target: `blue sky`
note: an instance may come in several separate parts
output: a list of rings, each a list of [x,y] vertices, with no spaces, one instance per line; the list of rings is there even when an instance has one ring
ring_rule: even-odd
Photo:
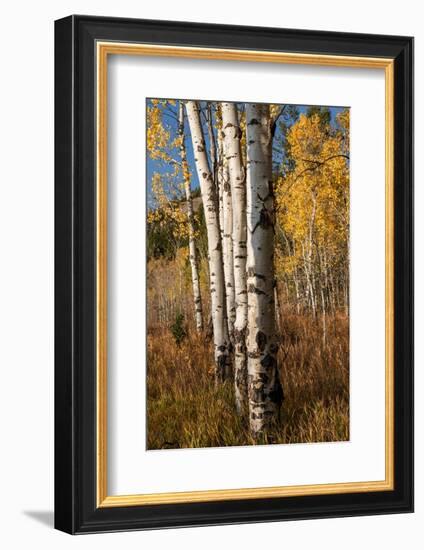
[[[152,160],[148,154],[147,157],[146,175],[147,187],[148,205],[152,205],[151,184],[152,177],[154,173],[158,173],[162,175],[172,171],[172,165],[161,160]],[[178,100],[175,106],[169,104],[166,109],[166,114],[163,118],[164,123],[171,134],[171,140],[177,136],[178,128]],[[193,189],[199,188],[199,184],[195,168],[193,152],[191,140],[186,138],[186,143],[187,158],[192,175],[191,184]],[[345,107],[329,107],[331,115],[331,124],[334,125],[337,114],[342,111]],[[299,114],[305,113],[309,106],[301,105],[289,105],[298,109]],[[281,143],[281,133],[280,128],[278,125],[274,139],[274,143]],[[281,148],[281,153],[273,153],[273,162],[281,160],[284,152]],[[204,135],[207,147],[209,150],[209,142],[206,128],[204,125]],[[189,136],[190,134],[187,121],[185,117],[185,135]],[[294,118],[286,121],[289,126],[295,122]],[[151,106],[151,101],[147,99],[147,106]],[[179,161],[178,152],[175,159]],[[205,103],[200,102],[202,107]],[[276,155],[281,158],[276,159]]]

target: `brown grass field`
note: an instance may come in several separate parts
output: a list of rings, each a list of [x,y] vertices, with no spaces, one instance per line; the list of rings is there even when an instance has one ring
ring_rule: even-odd
[[[248,431],[248,426],[236,413],[232,384],[228,382],[215,388],[213,365],[212,344],[204,342],[204,336],[198,336],[194,330],[188,330],[186,339],[178,347],[169,328],[150,326],[147,338],[148,353],[147,396],[147,446],[149,450],[160,449],[239,446],[255,444]],[[269,440],[259,442],[282,444],[345,441],[349,439],[349,328],[348,317],[341,313],[327,319],[327,345],[323,344],[321,322],[308,315],[299,315],[283,310],[281,316],[279,363],[285,398],[281,411],[280,420]]]

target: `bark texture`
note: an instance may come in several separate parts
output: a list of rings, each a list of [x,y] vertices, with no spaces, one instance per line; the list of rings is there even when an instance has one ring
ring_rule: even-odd
[[[248,375],[249,421],[252,435],[257,438],[267,433],[277,419],[283,398],[276,357],[278,349],[275,330],[274,277],[274,200],[272,184],[271,143],[271,131],[269,106],[257,104],[246,104],[247,137],[247,222],[248,230],[247,253],[248,327],[247,343],[248,355]]]
[[[233,343],[234,325],[236,312],[235,305],[234,270],[233,245],[232,233],[233,227],[233,210],[229,174],[228,163],[225,157],[223,132],[218,129],[218,179],[220,198],[220,219],[223,248],[224,275],[225,281],[226,303],[227,314],[230,339]]]
[[[213,174],[210,170],[200,118],[199,106],[196,101],[187,101],[185,105],[191,133],[196,168],[200,185],[206,224],[208,244],[208,256],[210,276],[211,310],[213,329],[216,380],[224,380],[231,375],[230,351],[231,346],[229,338],[226,315],[224,278],[221,237],[219,224],[218,199]]]
[[[235,316],[233,336],[235,353],[234,360],[234,376],[236,405],[240,414],[247,406],[247,360],[246,339],[247,317],[246,252],[247,231],[246,218],[246,182],[245,171],[243,167],[240,142],[241,138],[241,131],[239,123],[236,104],[232,103],[221,103],[222,115],[222,135],[224,142],[225,160],[228,167],[229,182],[226,186],[231,197],[232,209],[232,225],[231,236],[227,227],[225,233],[232,243],[234,263],[233,271],[235,298]]]
[[[189,171],[186,153],[184,125],[184,112],[183,103],[179,102],[179,112],[178,129],[180,140],[180,152],[187,208],[187,213],[189,232],[189,256],[191,268],[195,315],[197,333],[203,331],[203,318],[202,305],[199,276],[197,252],[195,240],[195,230],[193,205],[191,191],[190,173]]]

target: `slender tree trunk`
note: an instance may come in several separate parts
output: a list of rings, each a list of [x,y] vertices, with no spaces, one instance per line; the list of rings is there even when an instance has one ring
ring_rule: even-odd
[[[328,264],[327,255],[326,249],[324,247],[324,263],[326,272],[326,276],[328,280],[328,285],[329,301],[331,310],[331,314],[334,315],[335,311],[335,290],[333,280],[333,276],[332,274],[333,270],[328,268]]]
[[[237,410],[241,413],[247,408],[247,359],[246,338],[248,302],[247,297],[246,262],[246,243],[247,239],[246,212],[246,184],[245,171],[243,167],[240,143],[241,135],[236,105],[232,103],[222,103],[222,132],[226,161],[228,166],[229,180],[228,192],[232,200],[232,234],[226,232],[226,237],[233,243],[235,300],[234,344],[235,350],[234,367],[235,394]]]
[[[210,101],[207,104],[207,126],[209,143],[210,161],[210,165],[211,171],[216,184],[217,167],[216,154],[216,146],[214,134],[213,129],[212,109]]]
[[[280,305],[277,281],[275,279],[274,284],[274,295],[275,309],[276,327],[280,333],[281,331],[281,322]],[[289,297],[287,281],[285,283],[286,287],[287,297],[287,302],[290,303],[289,301]]]
[[[323,347],[327,346],[326,345],[327,334],[326,313],[326,307],[324,293],[322,285],[321,287],[321,295],[322,315],[322,327],[323,333],[322,337]]]
[[[318,247],[318,255],[320,267],[319,278],[319,282],[321,298],[322,319],[323,335],[322,339],[323,343],[323,347],[325,348],[327,339],[327,323],[326,318],[327,314],[328,288],[328,278],[323,259],[323,255]]]
[[[227,319],[230,339],[232,343],[234,338],[235,306],[235,296],[233,246],[232,232],[233,226],[233,215],[231,191],[229,176],[228,164],[225,158],[224,147],[222,132],[218,132],[218,178],[220,194],[220,216],[221,232],[223,248],[223,262],[225,286]]]
[[[224,276],[222,258],[222,247],[217,206],[218,204],[215,185],[206,152],[198,105],[196,101],[186,101],[186,108],[191,134],[196,168],[200,185],[206,224],[208,241],[208,256],[210,276],[211,312],[213,326],[214,348],[214,353],[216,369],[216,380],[223,380],[229,377],[231,368],[230,359],[230,344],[226,319]]]
[[[309,257],[309,253],[310,252],[306,253],[304,243],[302,243],[303,260],[305,276],[306,276],[306,286],[310,309],[312,310],[313,316],[315,319],[316,315],[315,300],[314,291],[312,283],[311,270],[311,265]]]
[[[224,245],[224,166],[220,159],[218,166],[216,182],[218,197],[219,224],[220,228],[221,241]]]
[[[289,305],[290,303],[290,294],[287,277],[285,275],[284,279],[284,283],[286,291],[286,300]],[[277,293],[275,293],[275,296],[277,296]],[[277,323],[278,321],[278,316],[277,318]]]
[[[311,217],[309,221],[308,249],[307,256],[307,270],[308,284],[310,289],[311,301],[312,308],[314,317],[316,317],[317,311],[317,303],[314,274],[312,262],[313,252],[313,235],[315,222],[316,212],[316,198],[315,193],[313,190],[311,193],[313,207]]]
[[[279,377],[276,355],[278,350],[275,331],[274,280],[274,201],[272,185],[271,144],[269,105],[247,104],[246,109],[247,137],[247,224],[248,231],[247,252],[248,325],[247,335],[249,415],[251,433],[256,438],[266,434],[277,418],[283,398],[283,393]]]
[[[300,295],[299,288],[298,273],[297,268],[295,268],[293,273],[293,277],[295,286],[296,298],[296,311],[299,316],[300,313]]]
[[[185,192],[186,196],[188,225],[189,229],[189,256],[191,268],[193,293],[196,325],[197,332],[201,332],[203,328],[202,302],[201,297],[199,275],[198,266],[197,251],[195,241],[194,217],[193,206],[191,191],[190,174],[187,161],[185,143],[184,120],[184,113],[183,104],[180,100],[179,107],[179,124],[178,128],[180,140],[180,152],[182,167]]]
[[[349,314],[349,269],[347,265],[345,269],[344,282],[344,291],[345,311],[345,315],[348,316]]]

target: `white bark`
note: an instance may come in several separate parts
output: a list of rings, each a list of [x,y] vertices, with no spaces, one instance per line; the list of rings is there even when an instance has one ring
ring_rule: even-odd
[[[229,180],[228,165],[225,158],[224,145],[222,132],[218,131],[218,181],[220,198],[220,220],[223,249],[223,261],[226,297],[226,305],[228,328],[231,342],[233,339],[235,315],[234,267],[233,260],[233,243],[232,239],[233,217],[232,206],[231,189]]]
[[[281,330],[281,322],[280,303],[279,298],[277,281],[275,279],[274,284],[274,297],[275,309],[276,327],[280,332]],[[287,291],[287,302],[289,302],[289,296]],[[287,280],[286,282],[286,290],[287,288]]]
[[[224,181],[225,177],[224,173],[223,150],[223,144],[222,137],[218,136],[218,155],[219,157],[217,174],[216,183],[218,191],[219,222],[221,238],[222,242],[224,246]],[[225,270],[224,273],[225,276]]]
[[[232,212],[232,231],[231,236],[229,226],[225,229],[224,233],[233,246],[234,268],[233,274],[234,280],[235,299],[234,344],[235,349],[234,366],[235,394],[237,408],[240,413],[247,405],[247,355],[246,346],[247,310],[246,261],[246,242],[247,238],[246,217],[246,183],[245,172],[243,167],[240,143],[241,133],[237,112],[237,106],[233,103],[221,103],[222,115],[222,136],[224,140],[225,159],[228,167],[229,181],[228,192],[231,196]]]
[[[247,137],[247,225],[248,229],[247,252],[248,328],[247,344],[248,352],[248,373],[249,419],[252,436],[257,437],[266,434],[277,418],[283,398],[283,394],[279,376],[276,356],[278,349],[275,332],[274,277],[274,202],[272,184],[271,142],[269,109],[268,105],[246,104]]]
[[[180,152],[183,176],[186,199],[187,207],[187,213],[189,232],[189,257],[191,268],[194,305],[196,326],[197,332],[201,332],[203,328],[202,302],[201,297],[199,275],[198,266],[197,251],[195,241],[195,237],[194,216],[191,189],[190,174],[187,161],[185,144],[184,117],[183,103],[180,100],[179,107],[179,124],[178,128],[179,136],[181,141],[180,146]]]
[[[224,277],[222,257],[222,247],[217,206],[218,206],[215,183],[210,169],[206,152],[198,105],[196,101],[187,101],[185,105],[192,138],[195,163],[200,185],[207,231],[208,245],[208,255],[210,275],[211,309],[213,328],[215,364],[216,368],[216,380],[224,380],[230,376],[230,344],[226,319]]]
[[[216,170],[216,152],[215,139],[213,130],[213,126],[212,111],[211,105],[208,101],[207,108],[207,124],[209,144],[210,158],[210,168],[215,182]]]

